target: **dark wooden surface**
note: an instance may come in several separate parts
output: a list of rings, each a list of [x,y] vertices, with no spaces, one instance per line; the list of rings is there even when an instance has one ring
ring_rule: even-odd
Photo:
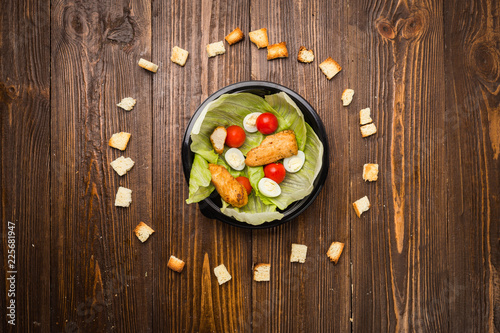
[[[460,1],[252,1],[9,1],[3,0],[0,21],[0,115],[2,275],[0,282],[0,332],[151,332],[346,332],[500,332],[500,3],[494,0]],[[185,205],[189,190],[182,174],[180,147],[186,125],[198,105],[209,95],[228,84],[247,80],[268,80],[290,87],[308,100],[321,116],[327,130],[330,149],[330,172],[323,191],[305,213],[293,221],[273,229],[254,231],[235,228],[202,216],[196,205]],[[7,221],[16,223],[16,327],[7,324]],[[119,130],[133,133],[125,154],[137,163],[125,177],[119,177],[108,164],[122,154],[106,145],[110,136]],[[248,40],[248,32],[266,26],[271,43],[287,41],[290,58],[271,61]],[[247,37],[216,58],[206,58],[205,45],[220,40],[237,26]],[[359,109],[369,106],[379,133],[363,140],[358,130]],[[341,64],[344,70],[329,82],[317,66],[330,55]],[[308,256],[305,265],[288,263],[292,242],[308,244]],[[270,283],[252,282],[252,265],[262,262],[272,263]],[[133,189],[133,203],[127,210],[113,206],[118,185]],[[157,231],[145,244],[140,243],[131,230],[142,220]],[[333,265],[324,254],[333,240],[346,242],[339,264]],[[379,163],[379,181],[365,184],[361,176],[363,163]],[[171,48],[177,45],[191,52],[184,68],[170,62]],[[350,204],[366,194],[373,207],[359,219]],[[219,287],[212,269],[223,262],[234,279]],[[301,44],[314,50],[317,59],[311,64],[297,63],[296,56]],[[114,104],[127,95],[139,100],[131,113],[118,109]],[[187,262],[181,275],[165,267],[171,254]],[[341,107],[340,95],[347,86],[357,91],[352,105]],[[136,66],[140,56],[160,65],[154,75]]]

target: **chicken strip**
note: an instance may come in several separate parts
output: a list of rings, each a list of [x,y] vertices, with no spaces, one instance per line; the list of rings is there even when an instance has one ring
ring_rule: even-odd
[[[248,152],[245,160],[246,166],[260,166],[275,162],[281,159],[296,155],[298,152],[298,147],[294,131],[290,130],[286,130],[266,137],[259,146],[252,149]]]
[[[243,185],[238,182],[229,172],[224,166],[209,163],[209,169],[212,176],[211,180],[222,199],[233,206],[239,208],[245,206],[248,202],[248,197],[247,192]]]

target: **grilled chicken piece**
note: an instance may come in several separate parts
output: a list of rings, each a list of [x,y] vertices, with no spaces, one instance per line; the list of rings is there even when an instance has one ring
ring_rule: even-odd
[[[286,130],[266,137],[259,146],[250,150],[247,154],[245,162],[247,166],[260,166],[275,162],[281,159],[296,155],[298,152],[298,147],[295,135],[292,130]]]
[[[215,151],[218,155],[223,154],[225,141],[227,134],[226,128],[222,126],[218,126],[210,136],[210,140]]]
[[[245,206],[248,202],[248,196],[246,190],[243,185],[238,182],[229,172],[224,166],[209,163],[209,169],[212,176],[211,180],[222,199],[233,206],[239,208]]]

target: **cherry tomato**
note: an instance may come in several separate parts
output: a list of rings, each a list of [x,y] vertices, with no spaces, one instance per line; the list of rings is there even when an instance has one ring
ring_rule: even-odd
[[[252,187],[248,178],[243,176],[241,176],[236,178],[237,181],[244,186],[247,192],[247,194],[250,194],[252,190]]]
[[[240,127],[236,125],[231,125],[233,126],[230,126],[226,129],[227,133],[226,139],[225,140],[225,144],[230,147],[233,148],[238,148],[244,144],[246,137],[245,131]]]
[[[278,122],[277,118],[274,114],[267,112],[262,114],[257,118],[256,122],[256,126],[259,132],[266,135],[270,134],[274,132],[275,132],[278,127]]]
[[[277,183],[281,183],[284,179],[286,175],[286,171],[283,165],[284,164],[276,163],[267,164],[264,168],[265,177],[269,178],[273,180]]]

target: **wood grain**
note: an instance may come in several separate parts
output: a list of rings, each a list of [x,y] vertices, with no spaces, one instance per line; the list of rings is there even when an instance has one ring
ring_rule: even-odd
[[[52,63],[51,102],[53,111],[51,130],[52,219],[51,252],[51,331],[136,331],[151,330],[151,275],[152,245],[151,241],[141,244],[131,230],[141,221],[156,229],[151,212],[152,179],[151,164],[152,137],[151,96],[152,74],[136,66],[140,57],[148,58],[151,46],[150,11],[149,1],[137,1],[119,3],[111,1],[63,2],[52,3]],[[108,164],[119,156],[131,157],[135,162],[134,168],[125,176],[119,177]],[[126,151],[122,153],[108,146],[107,142],[112,134],[127,130],[132,136]],[[133,202],[129,208],[114,207],[115,193],[120,185],[132,189]],[[126,112],[115,106],[121,99],[129,96],[139,101],[131,112]]]
[[[2,244],[0,251],[2,263],[0,286],[0,311],[1,315],[0,332],[48,331],[50,323],[50,196],[46,195],[50,187],[50,48],[46,38],[50,31],[50,7],[48,1],[2,2],[0,53],[0,188],[2,203],[0,212]],[[9,221],[15,223],[15,270],[8,267],[8,245],[7,238]],[[7,306],[11,299],[15,300],[16,327],[7,324]],[[8,297],[9,285],[5,282],[9,271],[15,271],[15,298]]]

